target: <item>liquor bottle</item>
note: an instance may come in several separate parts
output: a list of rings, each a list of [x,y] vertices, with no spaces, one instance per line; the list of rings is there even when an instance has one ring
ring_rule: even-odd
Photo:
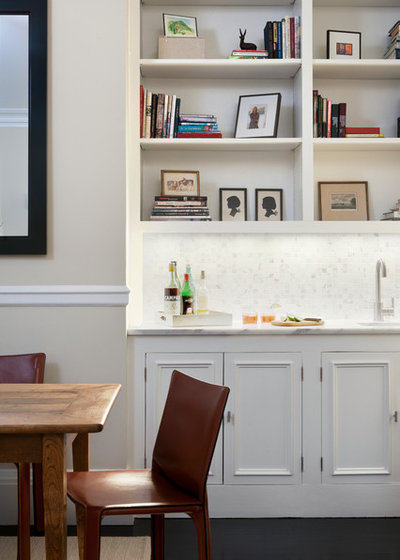
[[[192,291],[193,297],[193,314],[197,314],[197,294],[195,284],[193,278],[190,264],[186,264],[186,272],[189,276],[189,283]]]
[[[197,314],[209,314],[208,303],[208,290],[206,284],[205,271],[202,269],[201,273],[199,285],[197,291]]]
[[[175,268],[175,280],[179,288],[179,294],[181,294],[182,290],[182,286],[180,281],[179,278],[177,270],[177,261],[170,261],[174,264]],[[178,313],[182,314],[182,299],[181,297],[179,298],[180,302],[180,312]]]
[[[180,315],[180,290],[175,278],[176,274],[176,270],[175,265],[172,260],[169,264],[170,280],[168,286],[164,290],[164,313],[167,315]]]
[[[184,277],[184,283],[182,289],[182,307],[183,307],[182,311],[183,315],[193,315],[193,302],[194,300],[192,288],[191,289],[189,278],[189,274],[185,272]]]

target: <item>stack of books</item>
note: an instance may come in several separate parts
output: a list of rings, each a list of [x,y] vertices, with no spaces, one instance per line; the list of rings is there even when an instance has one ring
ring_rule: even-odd
[[[177,134],[177,125],[180,109],[181,99],[172,94],[162,93],[154,93],[140,85],[140,138],[174,138]]]
[[[155,221],[172,221],[176,220],[183,221],[211,221],[206,196],[155,196],[154,204],[150,220]]]
[[[380,127],[345,127],[345,137],[350,138],[383,138],[385,135],[380,133]]]
[[[233,50],[230,56],[227,57],[230,59],[267,59],[269,58],[268,51],[266,50]]]
[[[267,21],[264,30],[264,41],[265,49],[269,54],[269,58],[301,58],[301,20],[300,16],[290,17],[291,16],[286,16],[279,21]]]
[[[207,114],[180,114],[178,119],[177,138],[222,138],[222,134],[218,127],[216,115]]]
[[[385,221],[386,220],[394,221],[399,220],[400,220],[400,200],[399,198],[394,208],[391,208],[388,212],[384,212],[381,220]]]
[[[400,59],[400,19],[391,28],[388,33],[389,39],[389,43],[387,48],[384,54],[384,59]]]
[[[313,134],[314,138],[341,138],[345,137],[346,133],[347,104],[345,102],[335,103],[319,94],[318,90],[313,90]]]

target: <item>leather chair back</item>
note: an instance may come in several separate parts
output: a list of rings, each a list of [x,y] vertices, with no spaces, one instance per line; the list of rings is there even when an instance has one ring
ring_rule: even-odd
[[[44,370],[46,355],[43,353],[35,353],[33,354],[10,355],[0,356],[0,383],[43,383]]]
[[[174,369],[154,449],[152,469],[160,472],[178,487],[199,499],[203,500],[208,473],[218,434],[224,409],[229,392],[228,388],[199,381]]]

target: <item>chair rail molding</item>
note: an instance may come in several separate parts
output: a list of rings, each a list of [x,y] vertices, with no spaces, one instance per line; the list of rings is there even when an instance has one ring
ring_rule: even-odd
[[[102,285],[39,285],[35,286],[0,286],[0,307],[13,306],[94,306],[126,306],[129,301],[129,290],[127,286]]]

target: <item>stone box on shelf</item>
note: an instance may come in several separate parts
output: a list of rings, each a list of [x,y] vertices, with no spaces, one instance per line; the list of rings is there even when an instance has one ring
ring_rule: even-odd
[[[201,37],[174,37],[160,36],[158,44],[158,57],[161,59],[192,59],[205,58],[205,40]]]

